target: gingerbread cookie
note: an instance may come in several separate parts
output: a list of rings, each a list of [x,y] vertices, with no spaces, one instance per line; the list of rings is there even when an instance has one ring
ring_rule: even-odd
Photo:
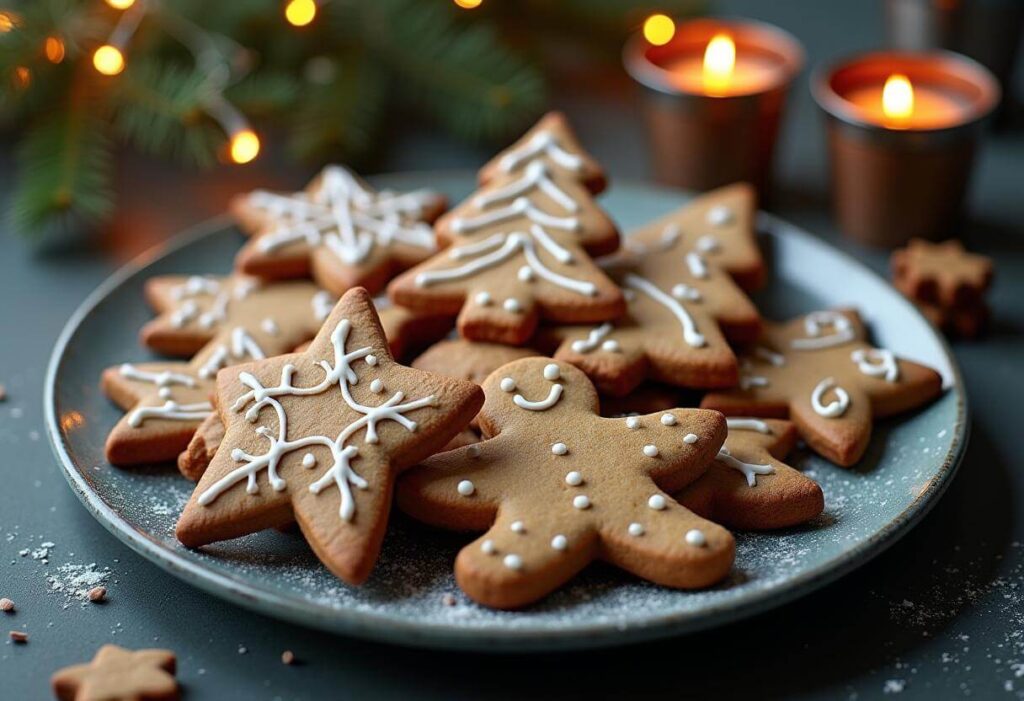
[[[701,478],[674,496],[680,503],[701,516],[732,529],[745,530],[764,530],[791,527],[808,521],[819,515],[825,506],[821,488],[815,481],[780,461],[791,452],[797,441],[797,430],[791,422],[747,417],[727,418],[728,436],[713,464]]]
[[[196,547],[296,521],[318,558],[338,577],[350,583],[364,582],[376,560],[385,529],[396,474],[440,449],[469,424],[484,400],[477,385],[402,367],[393,360],[369,293],[357,287],[342,297],[307,351],[226,369],[217,375],[217,408],[226,433],[176,525],[178,539],[187,546]]]
[[[468,341],[464,339],[441,340],[432,346],[410,363],[413,368],[470,381],[480,385],[495,369],[515,360],[538,355],[538,352],[529,348]]]
[[[639,386],[627,395],[621,397],[606,395],[600,397],[601,415],[608,417],[622,417],[633,415],[647,414],[679,407],[695,406],[700,401],[688,401],[684,393],[677,388],[657,383],[648,382]],[[695,398],[699,400],[699,395]]]
[[[226,277],[210,276],[157,276],[146,281],[145,290],[147,300],[159,316],[144,325],[140,333],[141,342],[158,353],[189,358],[225,330],[240,327],[250,332],[260,329],[272,334],[274,327],[293,315],[306,320],[321,321],[334,305],[334,297],[308,281],[299,281],[265,284],[249,276],[234,274]],[[316,333],[317,326],[312,323],[307,338]]]
[[[549,112],[521,138],[482,167],[479,173],[480,185],[486,185],[497,179],[521,171],[531,163],[539,161],[552,171],[563,173],[581,183],[593,194],[599,194],[607,187],[607,178],[602,168],[581,146],[565,115],[559,112]]]
[[[858,313],[852,310],[814,312],[783,324],[767,323],[762,337],[750,353],[741,358],[741,374],[739,388],[707,394],[700,405],[734,416],[788,417],[795,422],[804,440],[818,453],[842,466],[850,466],[861,458],[869,442],[873,420],[906,411],[927,404],[942,392],[941,376],[931,368],[898,357],[889,350],[874,348],[867,343],[865,329]]]
[[[940,243],[934,243],[920,239],[912,239],[906,248],[893,251],[890,261],[892,277],[895,287],[912,299],[937,306],[943,309],[963,308],[981,303],[993,279],[993,263],[991,258],[967,252],[959,240],[950,240]]]
[[[546,152],[537,152],[513,171],[495,176],[479,191],[439,220],[436,227],[439,239],[450,247],[392,281],[387,292],[395,303],[417,310],[456,315],[459,334],[472,340],[521,345],[530,338],[540,318],[561,323],[605,321],[622,315],[625,306],[620,290],[588,257],[616,251],[619,240],[614,223],[603,213],[574,174],[548,165]]]
[[[157,649],[129,650],[116,645],[108,644],[100,648],[91,662],[61,669],[52,676],[51,683],[55,696],[62,701],[173,701],[180,698],[179,689],[175,679],[176,659],[174,653],[168,650]]]
[[[685,408],[638,417],[611,419],[598,416],[598,397],[590,380],[574,366],[542,358],[526,358],[498,368],[483,384],[487,399],[480,416],[484,442],[434,456],[402,477],[398,491],[399,507],[421,521],[446,528],[488,531],[460,552],[454,567],[459,586],[478,603],[499,608],[523,607],[559,587],[594,559],[603,559],[648,580],[675,588],[708,587],[728,574],[734,555],[734,541],[729,532],[681,507],[668,494],[700,477],[717,454],[726,436],[725,420],[719,413]]]
[[[196,482],[200,479],[224,439],[225,430],[224,425],[216,411],[211,411],[207,417],[200,422],[190,439],[185,449],[177,456],[177,466],[180,473],[189,480]]]
[[[711,264],[727,271],[744,290],[753,291],[764,285],[767,271],[755,234],[756,193],[753,187],[745,183],[738,183],[714,190],[693,199],[682,207],[652,222],[626,237],[624,247],[632,252],[667,257],[672,265],[679,269],[691,269],[702,264]]]
[[[236,267],[243,272],[267,279],[293,278],[310,276],[324,288],[338,294],[358,285],[375,292],[382,290],[391,276],[430,257],[437,249],[434,233],[429,225],[445,208],[445,198],[439,194],[423,190],[405,193],[375,191],[342,166],[327,166],[305,191],[284,194],[259,190],[236,198],[230,207],[242,228],[253,235],[237,256]]]

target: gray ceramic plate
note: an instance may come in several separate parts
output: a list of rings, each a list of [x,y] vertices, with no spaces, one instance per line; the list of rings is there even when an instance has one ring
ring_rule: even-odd
[[[949,485],[965,447],[967,424],[962,382],[948,348],[930,325],[880,278],[816,238],[765,214],[759,223],[772,268],[771,288],[757,300],[768,317],[782,318],[831,305],[854,304],[865,312],[878,344],[940,369],[949,388],[941,399],[920,412],[878,425],[868,454],[857,468],[845,471],[805,452],[792,460],[821,483],[826,497],[826,513],[810,526],[780,532],[739,536],[733,576],[716,588],[696,593],[673,591],[641,582],[597,564],[567,587],[524,612],[498,612],[475,606],[459,593],[451,573],[452,560],[465,538],[420,528],[395,515],[376,572],[362,588],[349,587],[331,576],[312,556],[299,536],[269,531],[195,551],[182,548],[173,537],[174,522],[191,488],[171,467],[129,471],[111,468],[102,457],[105,436],[120,414],[100,393],[97,382],[103,368],[115,362],[146,359],[137,342],[136,331],[150,316],[141,293],[144,280],[155,274],[228,272],[242,236],[225,220],[208,223],[119,271],[87,299],[68,324],[55,349],[47,382],[48,429],[58,460],[72,488],[101,523],[130,547],[182,579],[225,599],[285,619],[356,636],[420,646],[504,650],[562,649],[614,644],[697,630],[747,616],[801,596],[853,569],[892,544],[926,513]],[[618,182],[602,202],[627,231],[678,206],[685,199],[678,193]],[[460,200],[474,187],[471,175],[422,174],[383,179],[379,184],[398,187],[431,185]],[[455,594],[455,606],[443,604],[444,594]]]

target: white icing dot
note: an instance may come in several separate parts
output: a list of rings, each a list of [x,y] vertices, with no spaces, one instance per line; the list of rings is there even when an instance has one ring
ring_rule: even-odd
[[[503,562],[504,566],[513,570],[518,570],[522,569],[523,563],[522,558],[515,554],[509,554],[504,557]]]
[[[715,226],[721,226],[729,223],[732,221],[733,217],[732,211],[727,207],[723,205],[716,205],[708,210],[707,215],[707,222]]]
[[[568,454],[568,449],[565,443],[558,442],[552,445],[551,452],[555,455],[562,456]]]
[[[634,430],[638,429],[640,426],[640,421],[638,417],[632,416],[626,418],[626,425],[629,429]]]
[[[675,415],[670,413],[666,413],[661,416],[661,423],[665,426],[672,426],[677,423],[677,419]]]
[[[658,447],[652,444],[648,444],[643,447],[643,453],[648,457],[658,457],[659,453]]]
[[[274,336],[278,334],[280,329],[275,321],[271,318],[267,318],[261,321],[261,326],[262,330],[269,335]]]
[[[572,502],[573,506],[577,509],[583,510],[589,508],[591,504],[589,498],[585,495],[579,495],[574,498]]]
[[[458,483],[457,488],[458,493],[463,496],[471,496],[475,491],[475,486],[472,481],[468,480],[463,480]]]
[[[629,535],[636,537],[642,536],[644,534],[645,530],[641,523],[634,522],[629,524],[628,529]]]
[[[486,291],[482,291],[475,294],[475,299],[476,303],[480,306],[489,306],[492,302],[492,298],[490,294]]]
[[[508,298],[503,302],[503,306],[504,310],[510,313],[517,313],[521,311],[521,306],[518,300],[514,298]]]
[[[375,379],[370,383],[370,388],[371,392],[379,394],[384,391],[384,386],[383,382],[379,379]]]
[[[510,526],[511,530],[516,533],[524,533],[526,529],[525,528],[525,524],[521,521],[516,520]]]
[[[621,347],[618,341],[613,339],[610,339],[603,342],[601,346],[602,350],[609,352],[621,352]]]
[[[479,445],[470,445],[467,449],[467,455],[474,458],[478,458],[481,452]]]
[[[707,542],[705,534],[701,531],[697,529],[690,529],[685,535],[685,541],[690,545],[697,547],[701,547],[705,546]]]
[[[520,267],[517,273],[517,276],[519,280],[524,282],[528,282],[534,279],[534,273],[533,269],[526,265]]]
[[[684,443],[689,444],[695,444],[698,440],[698,436],[692,433],[688,433],[683,439]]]
[[[583,480],[581,473],[577,471],[571,471],[565,475],[565,481],[567,485],[574,486],[578,486],[582,484]]]
[[[490,555],[496,553],[496,548],[494,542],[490,539],[486,539],[481,544],[481,551],[485,554]]]
[[[543,370],[543,374],[544,378],[550,381],[558,380],[560,376],[560,370],[557,364],[552,363],[545,366]]]
[[[376,356],[372,354],[365,356],[365,360],[368,365],[373,366],[377,364],[378,360]]]
[[[567,538],[563,535],[559,534],[553,537],[551,541],[551,547],[556,550],[562,551],[566,549],[568,544]]]
[[[516,383],[514,379],[510,377],[504,377],[500,382],[499,388],[505,392],[513,392],[516,388]]]
[[[311,453],[306,453],[303,457],[302,462],[302,466],[307,469],[313,468],[316,464],[316,460],[315,456]]]
[[[170,399],[172,395],[172,390],[167,387],[163,387],[158,390],[158,397],[165,399]]]
[[[233,448],[230,454],[232,459],[236,461],[240,461],[244,460],[244,452],[239,448]]]
[[[664,496],[659,494],[655,494],[650,497],[648,501],[648,505],[651,509],[658,510],[663,510],[666,508],[667,504],[666,500]]]

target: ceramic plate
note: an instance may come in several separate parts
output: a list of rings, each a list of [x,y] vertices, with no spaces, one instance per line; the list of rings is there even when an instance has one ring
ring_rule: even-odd
[[[196,550],[183,549],[173,537],[174,523],[192,488],[171,466],[121,471],[104,462],[104,438],[121,414],[99,391],[100,372],[111,363],[150,359],[137,342],[137,331],[151,315],[142,296],[143,281],[156,274],[227,273],[243,237],[226,219],[208,223],[120,270],[91,295],[69,322],[54,350],[46,390],[48,429],[59,462],[72,488],[98,520],[126,544],[178,577],[227,600],[285,619],[342,633],[411,645],[486,650],[533,650],[608,645],[692,631],[751,615],[805,594],[853,569],[888,547],[924,515],[948,486],[964,450],[968,425],[962,383],[948,347],[916,310],[879,277],[818,239],[764,213],[759,218],[762,243],[770,261],[772,283],[756,300],[767,317],[779,319],[834,305],[855,305],[865,313],[877,344],[941,370],[947,389],[941,399],[921,411],[877,425],[868,454],[856,469],[841,469],[805,451],[789,461],[819,481],[825,493],[826,513],[805,527],[763,534],[738,534],[736,563],[730,579],[705,592],[680,592],[649,585],[604,565],[594,565],[564,589],[522,612],[493,611],[475,605],[460,594],[452,575],[453,559],[466,537],[427,530],[395,514],[375,573],[363,587],[349,587],[325,571],[297,535],[270,531]],[[601,201],[626,231],[673,209],[686,200],[680,193],[618,182]],[[421,174],[383,178],[376,184],[399,188],[430,185],[459,201],[475,187],[473,175]]]

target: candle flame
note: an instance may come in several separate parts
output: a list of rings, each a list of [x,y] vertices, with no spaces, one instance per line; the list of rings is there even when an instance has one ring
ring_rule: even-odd
[[[882,92],[882,109],[886,118],[896,121],[904,120],[910,117],[914,110],[914,89],[908,77],[901,74],[893,74],[887,79]]]
[[[709,42],[705,51],[703,62],[703,76],[705,87],[709,93],[714,94],[723,92],[732,78],[735,66],[736,56],[736,48],[733,39],[727,34],[721,33],[715,35]]]

